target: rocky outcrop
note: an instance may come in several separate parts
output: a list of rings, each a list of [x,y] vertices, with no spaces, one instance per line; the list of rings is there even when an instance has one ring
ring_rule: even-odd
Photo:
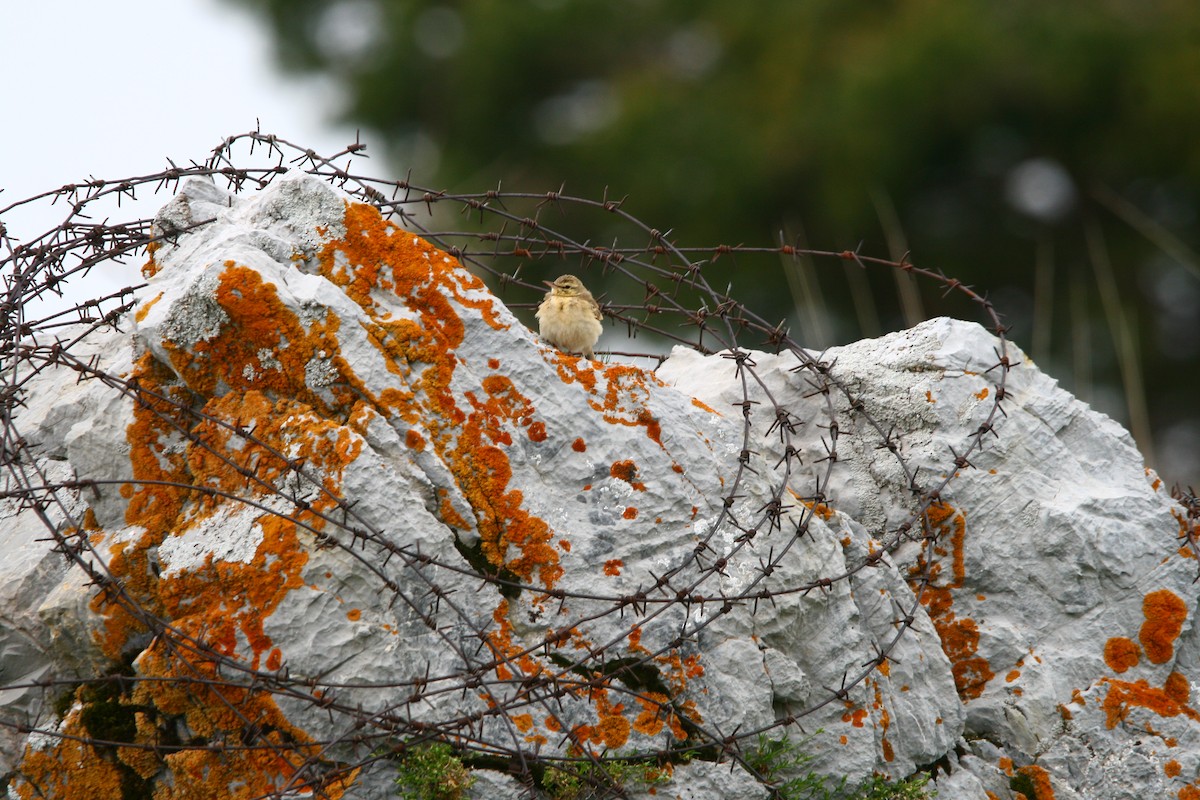
[[[946,319],[821,354],[702,354],[679,347],[660,368],[582,359],[547,348],[458,261],[314,178],[294,173],[255,195],[234,197],[193,181],[158,216],[160,231],[179,234],[153,252],[142,302],[118,330],[89,336],[25,382],[15,423],[25,447],[9,467],[9,485],[36,487],[0,508],[0,664],[4,762],[11,797],[118,797],[135,789],[159,797],[393,797],[408,754],[427,740],[449,743],[475,778],[470,797],[549,794],[547,772],[612,757],[653,771],[621,786],[631,796],[763,798],[780,778],[755,758],[767,741],[787,737],[815,758],[805,769],[859,780],[876,773],[898,780],[925,769],[944,798],[1035,798],[1200,797],[1200,716],[1190,696],[1198,671],[1194,553],[1178,540],[1187,523],[1119,426],[1070,396],[1017,352],[997,417],[995,341],[978,326]],[[945,489],[920,503],[919,479],[950,476]]]

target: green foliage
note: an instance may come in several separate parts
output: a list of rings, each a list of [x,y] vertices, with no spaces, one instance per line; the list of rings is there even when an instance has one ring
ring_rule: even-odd
[[[850,796],[851,800],[923,800],[937,795],[935,791],[931,796],[926,789],[929,779],[927,775],[919,775],[897,782],[890,782],[880,776],[874,776],[858,786]]]
[[[59,697],[56,703],[56,711],[61,710],[64,717],[77,701],[80,705],[79,722],[89,738],[95,740],[91,747],[102,753],[112,753],[120,743],[131,743],[135,741],[137,729],[136,715],[140,712],[151,713],[150,709],[130,703],[129,693],[132,683],[121,679],[133,676],[134,672],[129,663],[114,665],[112,673],[106,677],[80,684],[77,689]],[[113,762],[119,773],[122,800],[149,800],[153,793],[153,783],[119,758]]]
[[[775,739],[759,734],[757,748],[746,757],[748,765],[772,784],[775,798],[779,800],[826,800],[832,797],[826,787],[828,779],[811,771],[810,766],[814,758],[802,748],[810,739],[797,743],[786,737]],[[844,777],[838,787],[845,786]]]
[[[665,784],[670,780],[670,772],[653,764],[614,759],[597,763],[585,762],[559,767],[553,766],[547,767],[542,780],[542,787],[552,800],[590,800],[612,796],[615,789],[629,790]]]
[[[880,776],[873,776],[851,787],[845,777],[835,781],[829,777],[818,774],[809,769],[814,758],[803,749],[810,739],[795,743],[786,737],[775,739],[760,734],[756,749],[746,757],[746,761],[755,771],[772,782],[773,797],[777,800],[926,800],[930,797],[925,788],[929,779],[927,775],[918,775],[894,783]]]
[[[460,759],[455,755],[448,744],[438,742],[414,747],[407,751],[399,763],[396,781],[400,797],[404,800],[460,800],[474,780]]]
[[[74,684],[71,684],[56,695],[51,703],[51,707],[57,719],[62,720],[67,714],[75,703],[78,686]]]
[[[631,197],[626,209],[685,244],[774,243],[778,235],[822,248],[898,257],[910,248],[915,261],[976,285],[995,296],[1018,343],[1027,347],[1036,323],[1035,360],[1078,370],[1066,385],[1088,400],[1092,381],[1119,386],[1113,326],[1096,301],[1095,253],[1085,244],[1086,225],[1101,231],[1126,315],[1153,322],[1136,344],[1151,419],[1193,418],[1200,352],[1192,343],[1200,308],[1191,298],[1200,279],[1200,228],[1200,150],[1192,142],[1200,117],[1200,60],[1200,4],[1179,0],[1098,0],[1090,3],[972,0],[821,0],[732,3],[727,0],[446,2],[442,0],[227,0],[259,10],[275,30],[279,57],[290,68],[326,72],[345,94],[344,118],[366,128],[373,152],[389,156],[396,172],[437,188],[478,191],[498,184],[531,192],[559,188],[583,196]],[[835,332],[823,342],[815,325],[804,344],[819,348],[901,322],[890,275],[867,275],[882,317],[854,330],[849,286],[837,272],[823,277],[821,309]],[[754,271],[725,258],[705,268],[713,286],[733,281],[733,295],[770,320],[795,314],[778,265],[763,263]],[[1040,217],[1019,211],[1006,194],[1019,168],[1037,158],[1062,167],[1070,181],[1064,214]],[[968,315],[929,286],[924,291],[934,313]],[[1150,239],[1164,231],[1182,241],[1171,253]],[[1148,436],[1131,411],[1139,444],[1149,447]]]

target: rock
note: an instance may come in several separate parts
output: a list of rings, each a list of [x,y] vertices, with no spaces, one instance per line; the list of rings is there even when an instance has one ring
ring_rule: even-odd
[[[1197,557],[1179,542],[1185,519],[1154,474],[1145,469],[1131,439],[1117,424],[1072,397],[1013,348],[1002,418],[942,495],[943,569],[922,601],[931,612],[952,665],[966,719],[960,723],[964,749],[982,757],[958,762],[989,791],[1005,797],[1013,777],[1048,781],[1058,797],[1119,798],[1135,785],[1140,796],[1173,796],[1196,780],[1200,719],[1188,691],[1198,672],[1195,627]],[[943,477],[989,412],[995,389],[987,371],[996,364],[995,341],[975,325],[937,318],[895,335],[829,350],[822,358],[863,403],[883,430],[902,430],[904,451],[911,464],[936,479]],[[836,468],[826,488],[840,510],[875,531],[886,529],[908,502],[908,481],[863,423],[843,420]],[[792,356],[755,354],[756,376],[780,404],[807,421],[822,418],[822,397],[812,395]],[[658,377],[716,408],[741,401],[738,382],[716,378],[704,357],[678,349]],[[812,424],[795,444],[809,466],[828,453]],[[938,783],[954,787],[952,797],[984,798],[971,782],[953,773]],[[756,406],[751,425],[763,431],[771,424],[767,402]],[[914,547],[906,544],[895,556],[899,564],[916,562]],[[764,459],[771,463],[781,455],[767,446]]]
[[[675,351],[658,370],[567,356],[543,344],[459,262],[315,178],[294,172],[255,195],[231,196],[202,181],[188,182],[155,221],[170,237],[153,252],[142,302],[122,325],[72,346],[92,372],[49,366],[28,383],[14,424],[29,447],[8,471],[39,469],[60,487],[61,509],[43,520],[11,500],[2,511],[0,616],[20,622],[0,635],[3,719],[37,728],[33,735],[8,727],[12,797],[63,794],[136,785],[164,796],[290,796],[316,790],[329,797],[391,797],[400,760],[430,739],[449,743],[476,779],[467,796],[528,797],[545,765],[590,757],[669,765],[670,782],[644,786],[625,776],[630,797],[768,797],[768,785],[811,771],[856,783],[875,773],[897,780],[930,769],[944,795],[973,800],[1051,786],[1058,797],[1120,798],[1131,784],[1151,797],[1177,793],[1196,779],[1200,719],[1188,692],[1196,671],[1195,556],[1177,542],[1184,520],[1119,427],[1072,398],[1010,346],[1013,370],[994,369],[996,341],[977,326],[944,319],[823,354]],[[783,736],[809,756],[761,768],[761,748]],[[1003,376],[1003,415],[991,411]],[[44,540],[52,530],[74,549]]]

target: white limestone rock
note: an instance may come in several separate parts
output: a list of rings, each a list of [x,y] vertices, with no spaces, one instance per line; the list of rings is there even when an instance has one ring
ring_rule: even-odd
[[[961,680],[966,747],[984,759],[963,759],[961,768],[976,775],[984,791],[957,775],[942,780],[959,797],[983,800],[986,790],[1005,796],[1015,768],[1036,777],[1042,769],[1058,797],[1119,798],[1136,785],[1140,796],[1172,796],[1196,779],[1200,718],[1188,694],[1197,678],[1195,554],[1180,545],[1182,515],[1120,426],[1069,395],[1012,346],[1003,415],[941,497],[961,515],[961,544],[947,543],[947,573],[957,559],[962,575],[946,584],[951,611],[937,619]],[[882,427],[899,431],[904,455],[930,479],[942,478],[986,418],[996,390],[997,341],[976,325],[937,318],[898,334],[829,350],[821,356]],[[900,521],[909,498],[908,479],[865,424],[842,417],[837,464],[827,490],[839,509],[876,532]],[[715,407],[740,401],[740,383],[719,362],[679,348],[658,373],[661,379]],[[805,420],[823,419],[822,397],[812,395],[794,356],[754,354],[758,376],[782,404]],[[810,423],[799,446],[808,465],[827,455],[820,430]],[[770,425],[769,405],[757,405],[751,422],[761,430]],[[1135,664],[1114,663],[1111,641],[1126,648]],[[803,474],[796,479],[797,492],[812,491]],[[902,549],[896,560],[912,562],[916,554]],[[764,439],[766,462],[779,458]],[[980,740],[996,743],[994,752],[979,749]]]
[[[1008,795],[1010,780],[1048,780],[1059,797],[1117,798],[1132,780],[1166,794],[1196,779],[1197,715],[1180,681],[1196,677],[1195,560],[1178,551],[1172,507],[1119,427],[1070,397],[1017,353],[996,433],[942,493],[943,560],[932,617],[912,592],[913,544],[874,562],[882,536],[910,512],[909,477],[870,425],[837,395],[838,453],[822,506],[810,500],[833,419],[792,355],[755,354],[750,400],[770,394],[799,421],[789,474],[769,402],[750,406],[752,447],[743,455],[742,384],[733,360],[678,350],[654,375],[628,364],[588,362],[547,348],[456,261],[316,179],[293,173],[255,195],[231,196],[202,181],[186,184],[155,222],[169,237],[154,254],[150,287],[121,330],[94,335],[85,346],[120,383],[81,382],[73,370],[44,371],[15,424],[37,453],[81,480],[109,481],[71,501],[94,512],[93,550],[81,555],[158,618],[137,623],[108,605],[92,611],[84,574],[34,546],[38,526],[14,506],[3,509],[0,561],[22,596],[0,595],[0,615],[20,620],[31,648],[0,638],[3,681],[66,670],[69,641],[73,670],[101,674],[103,659],[129,659],[138,678],[136,699],[181,738],[324,743],[302,777],[324,780],[330,796],[374,798],[393,792],[394,765],[383,755],[426,727],[473,744],[481,754],[641,756],[696,741],[734,738],[749,753],[760,730],[808,743],[817,771],[858,781],[876,771],[898,779],[938,763],[940,788],[966,800]],[[936,481],[989,410],[995,342],[977,326],[936,319],[909,331],[828,352],[831,369],[885,431],[895,426],[908,462]],[[709,753],[686,764],[654,796],[706,798],[767,796],[751,774]],[[253,727],[202,712],[204,689],[176,696],[190,668],[255,686],[237,710]],[[85,736],[78,708],[57,724],[32,691],[4,704],[46,722],[41,728]],[[527,797],[526,788],[488,763],[472,796]],[[279,788],[239,750],[222,760],[260,793]],[[748,539],[725,519],[758,520],[788,480],[777,525],[759,525]],[[198,641],[217,649],[219,666],[192,663],[179,645]],[[137,766],[156,781],[185,780],[169,759]],[[196,767],[215,757],[199,747],[186,775],[226,774]],[[30,762],[17,765],[16,788],[37,782]],[[347,787],[327,782],[366,758]],[[896,620],[911,613],[911,627],[896,641]],[[480,578],[498,569],[506,587]],[[228,787],[196,785],[217,797]]]

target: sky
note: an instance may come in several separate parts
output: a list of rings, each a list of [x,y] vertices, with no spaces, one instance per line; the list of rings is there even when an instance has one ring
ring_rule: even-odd
[[[267,32],[249,12],[212,0],[37,0],[0,0],[0,88],[4,105],[0,117],[0,206],[91,177],[117,179],[166,169],[168,156],[180,165],[203,160],[227,136],[260,128],[320,153],[334,153],[355,140],[355,129],[334,125],[338,96],[325,83],[282,76],[274,67]],[[10,234],[25,240],[56,226],[66,214],[62,205],[39,204],[37,208],[11,212],[2,219]],[[115,290],[133,282],[129,275],[104,275],[95,270],[70,293],[75,297]],[[141,198],[129,216],[147,216],[169,199],[165,193]]]

